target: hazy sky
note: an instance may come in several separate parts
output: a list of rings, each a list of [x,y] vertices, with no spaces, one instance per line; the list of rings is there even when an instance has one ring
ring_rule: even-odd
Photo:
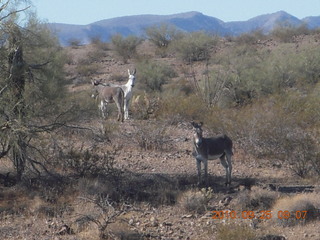
[[[309,16],[320,16],[320,0],[32,0],[39,18],[49,22],[76,24],[88,24],[97,21],[116,17],[145,14],[154,14],[163,15],[179,13],[191,11],[199,11],[206,15],[218,18],[226,22],[231,21],[243,21],[262,14],[272,13],[283,10],[300,19]]]

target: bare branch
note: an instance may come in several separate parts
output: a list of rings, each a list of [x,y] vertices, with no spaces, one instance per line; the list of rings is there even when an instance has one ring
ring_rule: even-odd
[[[10,0],[7,1],[7,2],[3,4],[0,8],[0,12],[7,8],[8,4],[9,4]]]
[[[29,68],[34,69],[40,69],[44,66],[50,63],[52,61],[47,61],[47,62],[40,64],[31,64],[30,63]]]
[[[11,12],[4,16],[0,18],[0,21],[5,20],[3,19],[7,18],[12,15],[17,13],[22,12],[30,8],[30,6],[26,7],[26,8],[14,11]],[[4,8],[1,8],[0,11],[1,12]],[[8,1],[6,4],[7,4],[10,2]]]
[[[8,84],[4,86],[0,91],[0,97],[4,91],[8,88]]]
[[[5,156],[7,155],[11,148],[10,144],[7,149],[1,152],[0,153],[0,159]]]

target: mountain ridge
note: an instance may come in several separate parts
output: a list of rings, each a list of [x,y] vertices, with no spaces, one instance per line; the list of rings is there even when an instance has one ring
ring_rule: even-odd
[[[235,36],[259,29],[266,33],[272,31],[275,27],[280,25],[297,26],[304,24],[311,29],[320,28],[320,16],[311,16],[300,19],[284,11],[260,15],[249,19],[246,21],[237,21],[225,22],[217,18],[205,15],[200,12],[193,11],[189,12],[167,15],[155,15],[149,14],[125,16],[101,20],[86,25],[82,25],[58,23],[47,23],[50,30],[56,33],[61,45],[66,46],[72,40],[77,40],[84,44],[88,44],[93,37],[98,37],[103,41],[109,41],[112,35],[119,33],[124,36],[132,35],[143,36],[146,28],[155,25],[164,23],[173,25],[178,29],[185,32],[199,31],[203,31],[224,36],[229,35]]]

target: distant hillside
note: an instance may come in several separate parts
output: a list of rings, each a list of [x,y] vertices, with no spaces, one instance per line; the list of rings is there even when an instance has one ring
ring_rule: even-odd
[[[124,36],[132,35],[143,36],[145,29],[150,26],[163,23],[172,24],[182,31],[189,32],[201,30],[220,35],[237,35],[259,29],[266,33],[270,31],[275,27],[279,25],[283,25],[298,26],[305,23],[310,28],[320,28],[320,17],[307,17],[301,20],[283,11],[280,11],[275,13],[258,16],[246,21],[223,22],[223,21],[216,18],[204,15],[198,12],[191,12],[169,15],[147,15],[127,16],[103,20],[86,25],[76,25],[56,23],[49,23],[48,25],[51,30],[56,33],[62,45],[67,45],[72,40],[76,39],[85,44],[90,42],[93,37],[100,37],[101,40],[105,41],[109,41],[112,35],[119,33]]]

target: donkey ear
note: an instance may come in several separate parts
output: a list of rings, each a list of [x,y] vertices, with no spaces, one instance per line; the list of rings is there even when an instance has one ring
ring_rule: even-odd
[[[130,76],[131,75],[130,70],[129,68],[128,70],[128,75]]]
[[[135,68],[132,74],[133,75],[137,74],[136,73],[136,69]]]
[[[193,121],[190,122],[193,127],[195,127],[196,123]]]

